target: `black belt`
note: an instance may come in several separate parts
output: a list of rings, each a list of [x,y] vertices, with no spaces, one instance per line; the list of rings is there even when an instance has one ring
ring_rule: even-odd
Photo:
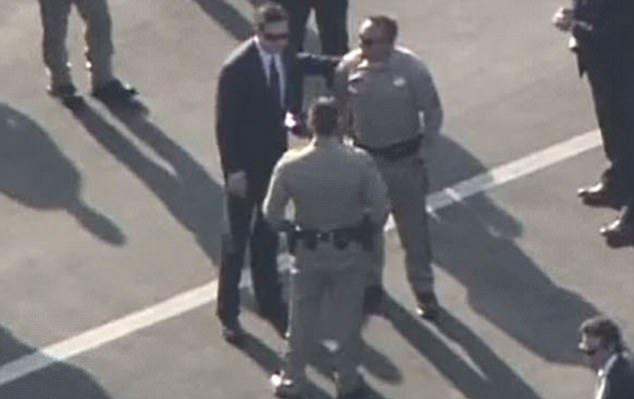
[[[374,228],[368,216],[364,216],[364,218],[356,225],[324,231],[312,229],[302,229],[296,226],[285,229],[289,243],[289,249],[291,253],[295,253],[295,248],[298,241],[302,241],[307,249],[314,251],[319,243],[326,243],[331,242],[334,247],[339,250],[346,250],[352,241],[358,242],[367,252],[373,250]]]
[[[407,140],[390,145],[386,147],[378,148],[371,147],[355,141],[356,146],[365,150],[372,155],[381,157],[387,160],[394,161],[414,155],[419,151],[422,140],[422,135],[418,135],[412,139]]]

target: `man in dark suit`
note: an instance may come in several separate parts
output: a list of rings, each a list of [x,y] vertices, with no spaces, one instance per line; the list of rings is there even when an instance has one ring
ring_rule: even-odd
[[[332,74],[338,59],[286,52],[289,36],[288,15],[278,4],[266,3],[255,9],[255,35],[237,48],[226,60],[220,73],[216,99],[216,133],[225,181],[228,230],[222,241],[222,256],[218,290],[217,314],[223,325],[223,335],[229,343],[239,344],[245,334],[239,322],[239,284],[246,246],[249,242],[254,292],[260,314],[271,322],[280,335],[284,335],[287,325],[287,309],[281,297],[276,258],[278,242],[277,235],[263,218],[261,208],[273,167],[279,158],[287,150],[287,130],[283,123],[288,112],[296,114],[301,110],[302,74]]]
[[[611,320],[604,316],[597,316],[583,322],[580,327],[581,337],[579,348],[585,356],[590,367],[597,372],[598,378],[595,394],[595,399],[634,399],[634,363],[630,353],[626,351],[619,327]]]
[[[311,12],[314,11],[315,15],[315,19],[319,33],[322,53],[330,55],[343,55],[348,52],[348,41],[347,20],[349,4],[349,0],[273,0],[277,3],[283,6],[289,14],[290,18],[290,39],[289,48],[295,51],[302,51],[306,33],[306,25]],[[256,5],[262,2],[262,0],[250,0],[251,3]]]
[[[571,47],[577,55],[580,74],[586,74],[591,87],[599,126],[601,131],[605,153],[610,163],[597,184],[579,189],[578,194],[586,205],[597,206],[623,207],[623,212],[620,218],[602,228],[601,232],[606,238],[609,245],[616,246],[634,244],[634,52],[634,0],[574,0],[572,8],[561,7],[553,18],[553,22],[560,30],[572,32]]]

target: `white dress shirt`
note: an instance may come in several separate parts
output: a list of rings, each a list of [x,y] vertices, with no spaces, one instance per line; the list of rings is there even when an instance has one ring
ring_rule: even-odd
[[[598,370],[597,374],[598,376],[597,388],[595,396],[595,399],[601,399],[604,397],[606,386],[606,380],[609,373],[614,364],[618,358],[618,353],[614,353],[606,362],[604,366]]]
[[[256,35],[255,41],[262,63],[267,81],[270,85],[270,75],[271,75],[269,67],[272,57],[274,60],[274,65],[276,66],[279,78],[280,104],[284,104],[284,97],[286,85],[286,76],[284,67],[281,56],[280,54],[273,54],[268,52],[263,48],[261,43],[258,37]]]

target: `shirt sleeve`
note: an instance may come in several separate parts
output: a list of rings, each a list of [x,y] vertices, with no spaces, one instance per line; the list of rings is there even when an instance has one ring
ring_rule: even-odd
[[[263,202],[263,213],[266,220],[275,228],[279,228],[284,220],[286,207],[291,197],[287,185],[287,165],[283,157],[276,165],[273,171],[272,175],[266,196]]]
[[[443,111],[441,102],[434,82],[430,72],[423,62],[416,58],[412,61],[411,74],[412,83],[417,108],[423,113],[424,131],[424,135],[429,136],[434,136],[439,135],[443,120]]]

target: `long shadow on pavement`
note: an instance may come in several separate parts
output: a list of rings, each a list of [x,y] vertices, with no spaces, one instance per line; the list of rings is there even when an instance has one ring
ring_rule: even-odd
[[[242,42],[254,34],[252,22],[241,13],[233,6],[222,0],[193,0],[210,18],[218,24],[235,39]],[[317,52],[320,47],[318,35],[314,31],[308,27],[306,31],[305,47],[306,51]],[[242,2],[248,3],[248,0],[237,0]]]
[[[87,103],[72,110],[74,116],[85,128],[89,134],[113,156],[139,178],[162,202],[175,219],[189,231],[215,266],[220,263],[220,234],[223,204],[222,188],[213,180],[199,163],[157,126],[140,113],[133,110],[110,109],[132,132],[173,168],[174,175],[164,168],[146,157],[123,133],[105,119]]]
[[[441,340],[433,332],[423,321],[412,314],[393,298],[388,296],[384,304],[384,314],[400,335],[424,357],[428,359],[437,369],[440,373],[468,398],[499,398],[536,399],[540,397],[518,375],[466,326],[450,314],[444,311],[440,314],[437,326],[439,330],[462,347],[485,375],[481,376]]]
[[[107,399],[112,398],[99,384],[96,380],[85,371],[65,363],[56,362],[43,369],[11,381],[6,380],[11,370],[3,368],[13,361],[27,355],[33,355],[47,358],[44,354],[36,353],[35,348],[22,342],[11,333],[7,328],[0,326],[0,380],[2,384],[0,388],[0,397],[10,399],[48,399],[52,398],[67,399]]]
[[[0,193],[28,207],[40,210],[64,210],[74,217],[80,225],[95,236],[112,245],[123,245],[127,239],[115,223],[86,204],[81,197],[81,176],[71,161],[65,156],[43,128],[29,117],[6,104],[0,103]]]
[[[556,284],[544,271],[553,266],[536,264],[514,240],[522,234],[521,222],[496,204],[484,194],[479,194],[438,211],[438,219],[431,223],[435,263],[446,271],[467,288],[469,303],[473,309],[522,345],[547,361],[574,365],[580,360],[575,348],[578,327],[583,320],[600,312],[581,296]],[[454,167],[457,163],[474,174],[481,173],[485,170],[481,163],[458,144],[444,137],[437,151],[446,161],[439,161],[431,167],[446,168]],[[530,193],[540,202],[539,193]],[[443,187],[455,183],[445,181]]]

